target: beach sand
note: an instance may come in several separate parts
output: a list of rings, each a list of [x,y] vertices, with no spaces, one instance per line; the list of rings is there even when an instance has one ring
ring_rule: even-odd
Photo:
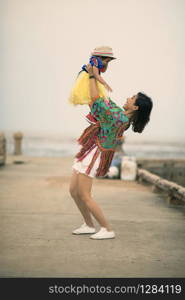
[[[73,158],[69,157],[58,158],[46,157],[35,157],[8,155],[6,165],[0,168],[0,234],[1,238],[0,253],[0,277],[7,277],[127,277],[185,277],[185,252],[184,207],[176,208],[166,203],[162,195],[153,193],[150,186],[141,185],[137,182],[105,179],[94,179],[93,190],[94,199],[99,203],[112,226],[116,234],[116,238],[111,240],[91,240],[88,235],[75,236],[70,233],[84,222],[69,193],[69,183]],[[97,231],[100,227],[95,221]]]

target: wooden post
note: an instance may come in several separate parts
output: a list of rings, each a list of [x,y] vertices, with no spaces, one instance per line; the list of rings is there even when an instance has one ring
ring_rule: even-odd
[[[20,132],[15,132],[13,136],[14,138],[14,144],[15,148],[14,149],[14,153],[15,155],[19,155],[22,154],[21,147],[21,143],[23,136],[24,135]]]

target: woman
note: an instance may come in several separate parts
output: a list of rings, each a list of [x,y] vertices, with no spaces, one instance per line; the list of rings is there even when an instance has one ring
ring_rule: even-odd
[[[124,131],[128,129],[132,124],[132,130],[135,132],[141,133],[150,119],[150,115],[153,105],[152,100],[147,96],[145,94],[139,93],[128,99],[122,108],[118,107],[111,99],[104,101],[105,99],[99,98],[96,80],[93,74],[92,66],[87,64],[87,70],[89,74],[90,82],[90,94],[92,100],[90,104],[91,112],[97,121],[96,124],[92,124],[85,129],[78,141],[81,146],[80,150],[77,154],[73,166],[73,172],[70,184],[70,193],[82,215],[85,222],[83,225],[72,232],[74,234],[92,234],[89,238],[96,239],[106,239],[115,238],[115,233],[106,219],[100,207],[94,200],[91,193],[93,178],[95,177],[102,177],[106,175],[108,171],[116,149],[117,144],[122,137]],[[101,227],[99,231],[96,234],[92,216],[94,217]]]

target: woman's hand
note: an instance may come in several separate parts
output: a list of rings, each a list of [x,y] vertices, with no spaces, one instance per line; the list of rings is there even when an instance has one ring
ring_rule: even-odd
[[[98,81],[104,85],[108,92],[113,92],[112,88],[108,85],[98,73],[98,69],[95,67],[91,66],[91,64],[87,64],[86,69],[90,77],[91,76],[95,76],[95,77]]]
[[[97,86],[96,77],[94,75],[93,70],[93,66],[92,68],[91,64],[87,64],[86,69],[89,75],[89,76],[93,76],[93,78],[89,80],[90,88],[90,96],[92,100],[90,104],[90,107],[98,96],[99,98],[99,92]]]
[[[93,66],[92,68],[91,64],[87,64],[86,69],[89,74],[89,76],[95,75],[93,73]]]

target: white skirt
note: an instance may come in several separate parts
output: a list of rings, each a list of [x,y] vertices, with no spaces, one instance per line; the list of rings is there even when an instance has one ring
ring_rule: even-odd
[[[72,168],[74,170],[78,173],[82,173],[92,178],[96,177],[96,172],[99,166],[100,160],[100,156],[101,152],[99,153],[89,174],[86,174],[86,172],[91,161],[98,147],[97,145],[96,147],[89,152],[84,158],[82,161],[77,161],[79,160],[75,158],[74,161]]]

